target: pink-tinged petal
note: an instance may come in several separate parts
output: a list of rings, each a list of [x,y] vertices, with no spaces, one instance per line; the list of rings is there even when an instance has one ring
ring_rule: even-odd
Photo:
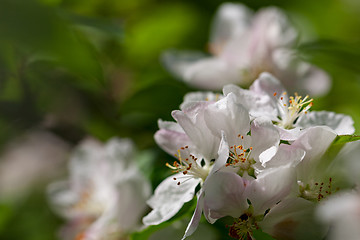
[[[182,239],[183,240],[187,237],[193,234],[197,228],[199,224],[201,217],[204,203],[204,199],[202,191],[197,194],[197,205],[192,217],[187,227],[184,235]]]
[[[206,124],[215,136],[221,137],[222,130],[225,134],[230,147],[238,142],[238,135],[246,136],[250,129],[250,119],[248,111],[241,105],[236,102],[235,94],[230,94],[225,97],[214,104],[208,106],[208,107],[205,111],[205,120]]]
[[[183,132],[180,132],[172,130],[164,129],[160,129],[155,133],[154,138],[156,143],[165,151],[171,155],[174,156],[181,147],[189,146],[190,147],[193,145],[190,140],[188,136]]]
[[[352,134],[355,132],[354,123],[353,119],[350,116],[342,114],[337,114],[333,112],[323,111],[311,111],[306,114],[302,115],[298,120],[296,124],[298,126],[302,128],[307,128],[313,126],[327,126],[334,130],[338,135],[341,135]]]
[[[204,196],[204,214],[207,219],[210,223],[214,223],[218,219],[227,216],[238,217],[242,215],[244,211],[248,208],[248,205],[244,194],[246,183],[240,176],[235,173],[231,172],[226,172],[218,171],[208,177],[203,186]]]
[[[209,161],[217,157],[217,152],[220,140],[220,136],[214,136],[210,130],[207,126],[205,122],[204,115],[205,110],[209,104],[208,102],[200,102],[192,108],[186,109],[186,111],[173,111],[172,115],[177,121],[184,130],[187,135],[191,140],[191,141],[197,148],[197,152],[202,155],[205,159]]]
[[[323,239],[323,232],[321,228],[314,222],[313,215],[313,211],[316,204],[303,198],[293,197],[282,201],[271,209],[269,213],[265,217],[259,224],[262,230],[272,236],[276,239]]]
[[[251,124],[251,137],[252,145],[253,149],[251,155],[255,160],[255,161],[259,161],[263,164],[265,164],[275,155],[277,150],[280,143],[280,139],[279,134],[277,130],[269,119],[263,118],[256,118]]]
[[[174,75],[188,83],[188,84],[202,89],[213,90],[220,90],[225,84],[234,83],[238,82],[238,77],[239,75],[237,69],[228,64],[228,63],[220,58],[214,57],[203,57],[199,53],[183,52],[173,51],[169,51],[164,53],[162,57],[168,70],[174,74]]]
[[[154,194],[147,202],[149,206],[154,209],[147,215],[143,219],[143,223],[146,225],[156,225],[168,220],[176,214],[182,207],[184,203],[188,202],[193,199],[195,192],[196,186],[200,183],[200,179],[187,178],[185,182],[180,180],[185,176],[181,173],[178,173],[167,178],[159,184],[159,185],[155,190]],[[182,182],[178,185],[178,181]]]
[[[262,214],[268,209],[272,207],[277,203],[286,197],[290,192],[295,182],[296,184],[296,178],[295,169],[290,165],[280,167],[276,168],[268,169],[262,172],[258,175],[256,180],[251,181],[249,185],[246,189],[246,196],[251,202],[254,208],[254,215]]]
[[[247,31],[249,27],[252,16],[251,10],[244,5],[240,4],[228,3],[223,3],[219,8],[215,16],[214,21],[212,25],[212,29],[210,39],[210,51],[215,55],[217,55],[223,51],[223,47],[231,40],[243,36]]]

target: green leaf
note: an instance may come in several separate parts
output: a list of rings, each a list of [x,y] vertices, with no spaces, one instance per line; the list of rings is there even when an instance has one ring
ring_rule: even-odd
[[[360,136],[358,135],[338,135],[335,139],[332,144],[334,145],[335,144],[344,144],[346,143],[355,141],[360,140]]]

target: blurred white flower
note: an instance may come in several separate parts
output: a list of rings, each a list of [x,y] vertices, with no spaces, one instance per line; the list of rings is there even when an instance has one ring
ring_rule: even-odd
[[[360,193],[357,191],[345,191],[337,194],[328,199],[321,204],[318,209],[317,214],[320,220],[329,225],[330,228],[326,239],[333,240],[345,239],[350,240],[355,240],[359,239],[360,233],[359,222],[360,224]]]
[[[174,75],[182,79],[191,85],[202,89],[219,90],[225,85],[231,83],[243,86],[248,86],[263,72],[270,72],[280,79],[287,89],[301,92],[305,91],[314,96],[326,94],[330,88],[331,82],[329,77],[323,70],[302,61],[297,57],[293,49],[296,42],[297,34],[282,11],[274,7],[263,8],[254,15],[251,10],[241,4],[223,3],[216,14],[209,43],[212,56],[208,56],[196,52],[168,51],[163,54],[163,59],[166,66]]]
[[[37,186],[43,184],[56,177],[60,176],[63,172],[65,167],[65,163],[69,153],[70,147],[66,142],[49,132],[38,130],[33,130],[17,138],[8,144],[6,145],[0,158],[0,199],[3,201],[8,201],[19,200],[32,190]]]
[[[87,139],[80,144],[72,155],[70,160],[69,167],[70,174],[69,179],[51,184],[48,188],[48,193],[51,204],[56,211],[68,221],[61,234],[63,239],[84,239],[88,240],[111,239],[119,239],[126,238],[127,234],[137,229],[140,225],[140,219],[146,208],[145,202],[151,191],[149,183],[143,176],[137,167],[134,161],[134,151],[132,142],[127,139],[121,139],[113,138],[104,145],[92,139]]]

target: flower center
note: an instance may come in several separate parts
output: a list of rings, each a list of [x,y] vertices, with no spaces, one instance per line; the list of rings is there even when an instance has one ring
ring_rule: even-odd
[[[281,96],[278,100],[278,108],[280,112],[279,117],[278,115],[279,121],[276,123],[280,126],[286,129],[292,129],[293,125],[300,116],[304,114],[307,114],[308,110],[313,106],[313,99],[310,99],[308,95],[303,98],[296,93],[295,92],[295,97],[291,96],[289,100],[285,97],[287,93],[283,92]],[[274,93],[274,98],[277,94],[278,93]]]
[[[243,240],[248,239],[252,239],[253,230],[258,229],[259,229],[259,227],[257,223],[257,219],[250,213],[245,213],[235,220],[231,226],[227,226],[225,227],[229,227],[229,236],[233,238]]]
[[[252,149],[254,149],[252,147],[246,148],[242,145],[232,145],[234,146],[230,146],[230,151],[228,160],[226,164],[224,165],[227,167],[231,166],[235,168],[239,168],[239,172],[238,170],[239,175],[243,176],[244,173],[247,172],[249,176],[254,176],[254,168],[251,166],[255,163],[254,159],[250,157]],[[239,134],[238,137],[244,140],[244,136],[243,136]]]
[[[321,182],[316,182],[312,184],[306,184],[300,181],[298,181],[300,196],[301,197],[308,200],[316,202],[318,202],[330,195],[338,190],[339,189],[335,189],[335,191],[334,190],[332,186],[332,178],[330,177],[327,183]]]
[[[184,176],[184,177],[193,178],[199,178],[205,181],[205,180],[208,175],[210,170],[210,166],[203,160],[198,160],[194,155],[190,154],[188,150],[190,148],[187,146],[179,148],[176,155],[175,153],[175,157],[179,160],[175,161],[174,161],[173,165],[166,163],[166,166],[173,170],[173,172],[177,172],[175,173],[182,172]],[[176,184],[180,185],[180,181]],[[174,178],[175,181],[179,179],[175,178]]]

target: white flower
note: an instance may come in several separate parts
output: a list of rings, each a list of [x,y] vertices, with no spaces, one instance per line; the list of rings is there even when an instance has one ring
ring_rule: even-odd
[[[154,210],[142,220],[146,226],[158,224],[169,219],[177,213],[185,202],[192,200],[195,194],[195,188],[200,184],[203,188],[210,177],[218,172],[227,172],[238,173],[246,178],[253,178],[260,166],[271,159],[275,154],[280,141],[278,132],[269,120],[259,118],[250,123],[249,114],[242,105],[236,103],[235,95],[231,94],[217,101],[201,101],[195,102],[181,111],[174,111],[173,116],[178,123],[159,121],[160,130],[155,135],[155,140],[163,149],[177,158],[173,165],[167,164],[176,174],[165,179],[156,189],[148,203]],[[202,212],[202,188],[198,193],[198,204],[184,237],[188,236],[195,231]]]
[[[336,159],[330,159],[328,156],[324,158],[324,153],[328,150],[336,136],[335,132],[329,128],[324,126],[319,126],[306,129],[291,145],[285,144],[281,144],[276,154],[270,161],[266,163],[266,167],[272,167],[276,168],[285,164],[291,164],[294,169],[294,176],[295,180],[291,191],[280,203],[273,207],[265,217],[261,225],[262,229],[277,238],[293,239],[295,235],[301,239],[322,239],[326,233],[326,229],[318,224],[313,216],[314,209],[320,203],[336,193],[343,180],[344,176],[340,174],[342,171],[336,163]]]
[[[58,213],[68,220],[68,225],[64,229],[62,236],[65,239],[74,239],[74,238],[90,240],[95,239],[111,239],[121,237],[135,230],[139,227],[139,221],[146,207],[145,201],[150,194],[150,185],[144,178],[135,165],[133,161],[133,146],[130,140],[113,138],[105,146],[92,139],[88,139],[82,142],[71,157],[69,168],[70,174],[69,179],[51,184],[48,189],[51,204]]]
[[[309,96],[302,97],[295,93],[295,96],[289,96],[284,88],[278,80],[269,73],[262,73],[256,81],[251,85],[249,90],[243,89],[234,85],[228,85],[223,88],[224,95],[231,93],[235,94],[238,102],[244,105],[249,111],[251,116],[255,118],[257,117],[264,116],[272,120],[279,129],[282,140],[294,140],[301,134],[301,130],[314,126],[327,126],[334,130],[338,135],[348,134],[352,134],[355,130],[353,126],[354,123],[351,117],[343,114],[336,114],[332,112],[322,111],[309,111],[313,103],[313,99],[310,99]]]
[[[325,72],[298,59],[291,48],[295,45],[297,32],[289,25],[287,17],[279,9],[272,7],[262,9],[254,15],[250,9],[241,4],[225,3],[220,6],[215,18],[209,44],[212,57],[196,52],[188,52],[168,51],[163,56],[164,63],[171,72],[191,85],[204,89],[219,90],[225,85],[231,83],[243,86],[248,86],[263,72],[270,72],[277,76],[289,90],[305,91],[315,95],[325,94],[330,88],[330,78]]]

